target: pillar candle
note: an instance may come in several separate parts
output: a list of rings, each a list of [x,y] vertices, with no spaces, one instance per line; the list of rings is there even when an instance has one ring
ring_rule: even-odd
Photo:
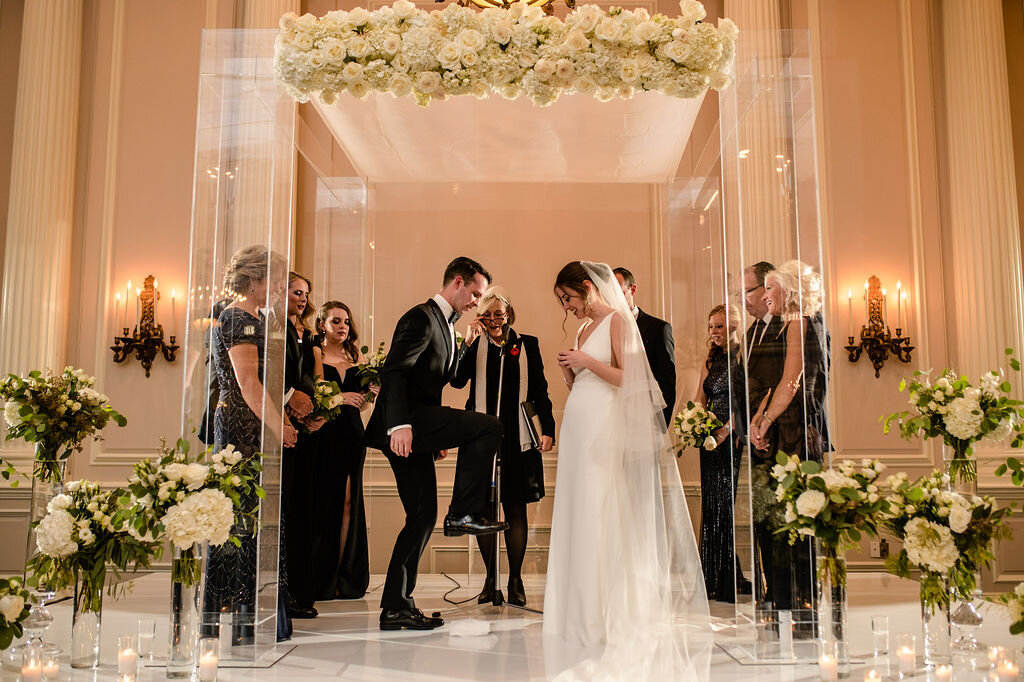
[[[126,649],[119,652],[118,659],[118,672],[122,675],[132,675],[136,672],[138,657],[138,653],[133,649]]]
[[[136,328],[139,328],[141,324],[141,290],[138,288],[136,288],[136,304],[137,302],[136,311]]]
[[[849,336],[853,338],[854,330],[852,316],[852,288],[848,290],[848,306],[849,328]]]
[[[901,321],[901,301],[902,287],[901,282],[902,281],[898,280],[896,289],[897,309],[897,321],[896,328],[902,328]]]
[[[200,657],[199,664],[199,679],[204,682],[209,682],[217,679],[218,656],[215,653],[209,652],[204,654]]]
[[[914,650],[907,646],[902,646],[897,652],[897,656],[900,672],[904,674],[909,674],[914,672],[916,665],[916,655]]]
[[[126,293],[124,301],[125,305],[123,327],[126,328],[128,327],[127,318],[131,287],[131,280],[129,280],[126,287]]]
[[[820,680],[827,682],[838,681],[838,662],[836,657],[826,653],[820,656],[818,660],[819,672]]]
[[[172,288],[171,297],[172,316],[171,327],[171,335],[176,335],[176,324],[175,301],[175,289]]]
[[[51,680],[58,680],[60,671],[59,665],[55,659],[51,657],[46,660],[43,666],[43,670],[42,670],[44,679]]]

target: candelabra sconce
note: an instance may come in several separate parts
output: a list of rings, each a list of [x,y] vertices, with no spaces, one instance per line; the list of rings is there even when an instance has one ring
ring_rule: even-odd
[[[128,299],[131,292],[131,281],[126,290],[122,334],[114,337],[114,345],[110,347],[115,363],[122,363],[134,355],[140,362],[145,371],[146,377],[150,377],[152,365],[158,354],[162,354],[167,362],[174,362],[179,347],[176,343],[176,337],[173,333],[165,340],[163,325],[156,322],[157,309],[160,293],[155,278],[151,275],[144,280],[144,287],[136,290],[137,311],[135,328],[129,329],[127,322]],[[120,294],[116,296],[115,323],[120,315]],[[171,298],[173,324],[175,301],[174,289]]]
[[[880,371],[891,355],[903,363],[910,363],[914,347],[910,345],[910,338],[903,336],[902,325],[905,319],[904,312],[909,313],[906,304],[906,294],[902,289],[902,282],[897,282],[897,322],[894,336],[888,324],[888,306],[887,293],[876,276],[872,276],[865,283],[865,308],[866,322],[860,329],[859,342],[855,343],[855,338],[853,334],[852,289],[848,294],[849,318],[850,327],[849,344],[845,348],[848,352],[849,361],[855,363],[865,353],[874,368],[876,378],[880,378]]]

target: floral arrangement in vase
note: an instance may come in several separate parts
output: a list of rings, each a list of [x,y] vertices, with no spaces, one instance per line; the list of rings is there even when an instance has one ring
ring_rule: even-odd
[[[718,445],[713,433],[724,425],[715,414],[703,406],[690,401],[687,404],[685,409],[676,415],[673,421],[673,432],[677,439],[676,444],[678,458],[686,448],[702,447],[706,450],[714,450]]]
[[[106,396],[95,390],[95,379],[82,371],[68,366],[61,373],[33,371],[23,378],[12,374],[0,382],[0,396],[5,402],[4,414],[8,426],[5,440],[22,439],[36,445],[34,476],[44,481],[58,483],[61,476],[60,463],[68,458],[73,451],[81,450],[83,442],[89,436],[100,440],[100,432],[111,420],[121,427],[127,424],[125,417],[111,407]],[[7,480],[15,470],[8,462],[0,473]]]
[[[877,536],[877,519],[888,510],[888,502],[880,492],[876,479],[886,467],[878,460],[862,460],[860,467],[850,460],[843,461],[836,467],[823,470],[817,462],[811,460],[801,461],[798,456],[778,453],[771,474],[777,485],[775,491],[776,499],[785,506],[785,524],[776,532],[788,532],[791,544],[802,535],[816,538],[821,548],[818,577],[821,582],[844,586],[846,582],[845,552],[858,544],[864,534]]]
[[[235,521],[256,525],[256,516],[242,511],[242,497],[253,493],[262,500],[266,494],[258,483],[262,457],[259,453],[245,458],[230,445],[216,453],[211,446],[194,458],[190,456],[188,442],[180,438],[173,449],[162,443],[160,459],[142,460],[134,465],[134,473],[129,480],[129,492],[121,503],[133,510],[133,535],[169,541],[181,554],[181,559],[173,563],[172,581],[192,586],[200,577],[200,562],[195,558],[194,549],[197,544],[206,543],[217,546],[229,541],[240,547],[240,541],[230,534]]]
[[[911,483],[904,472],[888,478],[888,510],[882,514],[882,526],[903,543],[902,551],[886,560],[887,569],[897,576],[909,579],[914,568],[920,571],[922,605],[927,608],[948,608],[953,593],[968,595],[975,590],[977,573],[994,559],[992,548],[994,540],[1011,536],[1003,520],[1012,512],[1007,508],[998,508],[993,497],[966,496],[948,489],[949,474],[936,471]]]
[[[381,372],[388,355],[385,349],[385,342],[381,341],[373,355],[368,355],[369,348],[365,345],[361,349],[361,353],[368,359],[358,366],[357,373],[361,380],[361,387],[367,392],[366,401],[371,403],[376,399],[376,394],[371,388],[381,386]],[[457,334],[456,345],[460,344]]]
[[[982,376],[978,386],[951,370],[945,370],[933,384],[929,372],[915,371],[912,381],[901,380],[899,387],[900,392],[908,391],[911,410],[894,413],[882,418],[884,432],[889,434],[894,421],[898,425],[901,437],[910,440],[917,438],[940,438],[953,455],[947,458],[949,473],[953,481],[975,481],[977,476],[976,461],[972,459],[974,444],[983,439],[1002,441],[1014,433],[1011,446],[1017,448],[1024,446],[1024,435],[1021,431],[1024,403],[1009,397],[1012,387],[1009,381],[1005,380],[1002,370],[988,372]],[[1013,349],[1006,349],[1011,368],[1020,371],[1020,363],[1013,355]]]
[[[652,15],[645,9],[602,8],[596,5],[579,6],[563,20],[523,1],[502,8],[473,9],[452,3],[442,10],[424,11],[408,0],[400,0],[370,12],[360,6],[348,11],[330,11],[323,18],[287,13],[281,18],[275,53],[275,74],[290,96],[305,102],[316,92],[325,104],[332,104],[342,92],[363,99],[373,90],[397,97],[413,96],[420,106],[450,96],[471,95],[483,100],[493,93],[512,100],[523,94],[539,107],[551,104],[562,94],[582,93],[606,102],[613,98],[629,99],[638,91],[657,91],[672,97],[696,98],[710,87],[719,91],[731,84],[730,67],[739,30],[731,20],[721,19],[717,27],[702,21],[707,13],[697,0],[681,0],[679,16]]]
[[[29,616],[29,594],[19,578],[13,577],[9,578],[0,578],[0,650],[8,649],[14,640],[21,637],[23,633],[22,622]]]

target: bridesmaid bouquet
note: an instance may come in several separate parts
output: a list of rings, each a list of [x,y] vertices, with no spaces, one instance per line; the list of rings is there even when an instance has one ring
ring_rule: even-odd
[[[47,507],[47,514],[36,526],[36,553],[25,566],[33,574],[30,583],[43,584],[54,590],[69,588],[80,582],[82,588],[79,593],[81,611],[99,612],[109,566],[117,578],[121,571],[148,568],[152,557],[160,553],[162,544],[152,538],[147,539],[134,532],[134,511],[119,503],[126,492],[120,489],[103,491],[96,482],[78,480],[67,484],[65,493],[53,497]]]
[[[375,399],[376,395],[368,390],[373,386],[381,386],[381,378],[380,374],[388,355],[385,349],[385,342],[382,341],[373,355],[368,357],[366,362],[358,366],[357,374],[361,379],[361,385],[363,389],[367,391],[366,402],[372,403]],[[367,346],[361,347],[361,352],[365,357],[370,349]]]
[[[5,401],[4,414],[8,426],[6,440],[21,439],[36,444],[35,467],[34,475],[43,481],[58,482],[61,476],[58,463],[68,458],[73,451],[81,450],[83,441],[90,436],[100,440],[99,432],[112,420],[122,427],[126,425],[126,418],[107,404],[108,398],[94,389],[95,379],[82,371],[68,366],[60,373],[32,371],[25,378],[11,374],[0,383],[0,397]],[[7,480],[14,471],[9,462],[0,473]]]
[[[837,467],[824,470],[813,460],[801,461],[798,456],[778,453],[771,474],[777,485],[775,491],[776,500],[785,507],[785,523],[777,532],[788,531],[790,542],[795,542],[800,535],[815,537],[821,546],[820,580],[843,586],[846,580],[845,562],[840,560],[848,549],[857,546],[863,533],[873,536],[877,535],[877,518],[888,510],[888,501],[880,495],[876,480],[885,467],[879,460],[862,460],[860,469],[850,460],[843,461]]]
[[[673,426],[673,430],[677,438],[677,457],[681,456],[683,450],[693,447],[702,447],[707,450],[714,450],[717,446],[717,442],[714,437],[713,433],[724,425],[713,412],[691,401],[687,403],[686,409],[675,416]]]
[[[130,529],[133,536],[151,538],[159,542],[168,540],[180,551],[184,561],[174,561],[175,571],[182,571],[171,576],[173,581],[189,585],[198,580],[200,566],[193,553],[194,545],[206,542],[217,547],[229,541],[240,547],[240,541],[230,533],[239,515],[238,523],[254,528],[257,523],[256,511],[243,512],[243,497],[253,493],[260,498],[265,498],[265,492],[258,483],[262,453],[245,458],[230,445],[216,453],[211,446],[194,459],[189,456],[189,443],[180,438],[172,450],[161,445],[162,455],[159,460],[142,460],[134,465],[134,474],[129,480],[129,492],[120,499],[122,506],[131,510],[134,520]]]
[[[913,381],[902,380],[899,385],[900,392],[909,391],[910,410],[890,414],[882,419],[884,432],[889,433],[894,421],[898,426],[901,437],[910,440],[917,438],[941,438],[944,444],[954,452],[949,464],[949,472],[954,480],[970,481],[976,478],[976,463],[972,458],[974,444],[984,438],[1001,442],[1014,433],[1011,446],[1017,448],[1024,446],[1024,433],[1020,430],[1024,413],[1024,402],[1009,398],[1013,386],[1003,378],[1002,371],[990,371],[981,377],[979,386],[973,386],[968,379],[951,370],[946,370],[933,384],[928,372],[915,371]],[[1020,371],[1020,363],[1013,355],[1013,348],[1006,350],[1011,368]]]
[[[21,637],[23,633],[22,622],[29,616],[29,593],[24,588],[20,579],[15,577],[0,579],[0,651],[8,648],[14,640]]]
[[[909,579],[914,568],[921,570],[921,597],[924,605],[932,609],[935,605],[948,606],[952,592],[968,596],[975,588],[975,574],[993,561],[992,544],[995,539],[1009,537],[1010,533],[1003,520],[1011,513],[1008,508],[998,509],[993,497],[966,496],[948,489],[950,475],[937,471],[910,483],[905,472],[889,477],[887,484],[891,491],[888,508],[881,515],[881,524],[904,544],[901,551],[887,560],[887,569],[897,576]]]
[[[313,419],[323,419],[327,421],[333,421],[340,413],[343,402],[342,391],[337,382],[331,381],[318,381],[314,387],[313,404],[313,410],[310,415]]]

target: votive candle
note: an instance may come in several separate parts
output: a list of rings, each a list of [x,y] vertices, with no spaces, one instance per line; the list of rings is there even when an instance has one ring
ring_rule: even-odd
[[[907,674],[914,672],[916,665],[916,654],[914,649],[905,645],[898,648],[897,655],[900,673]]]
[[[205,637],[200,640],[199,645],[199,679],[203,682],[214,682],[217,677],[217,671],[219,660],[218,652],[219,644],[219,639],[214,637]]]
[[[119,638],[118,669],[119,674],[124,675],[132,675],[136,674],[138,659],[137,640],[135,635],[124,635]]]
[[[820,679],[824,682],[838,681],[838,660],[834,655],[827,653],[822,653],[818,660],[819,674]]]
[[[21,677],[23,682],[41,682],[43,670],[42,659],[42,652],[40,646],[26,646],[23,652],[22,656]]]
[[[60,671],[59,664],[54,656],[50,655],[45,658],[42,671],[43,673],[43,678],[47,680],[58,680]]]
[[[950,682],[952,679],[952,667],[947,664],[939,664],[935,670],[935,679],[939,682]]]
[[[999,682],[1014,682],[1018,679],[1019,671],[1017,664],[1014,661],[1006,659],[999,662],[996,667],[996,672]]]
[[[874,668],[870,668],[864,672],[864,681],[867,682],[878,681],[882,679],[881,674]]]

